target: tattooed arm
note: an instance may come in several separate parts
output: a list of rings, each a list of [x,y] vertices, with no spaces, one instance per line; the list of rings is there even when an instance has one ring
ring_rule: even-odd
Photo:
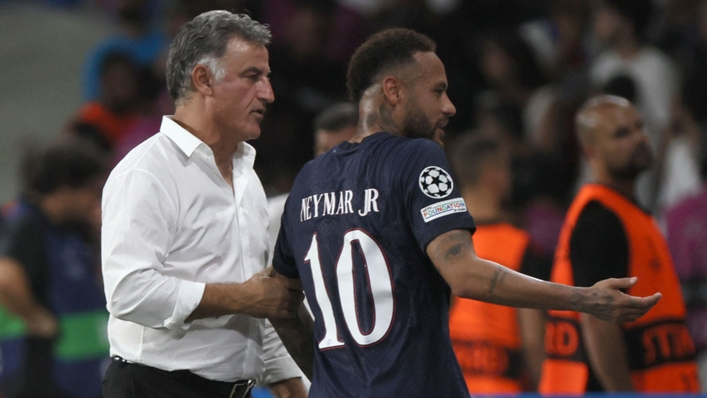
[[[438,236],[427,246],[427,254],[457,296],[475,299],[491,303],[517,307],[551,310],[570,310],[588,313],[601,319],[622,322],[628,322],[637,319],[655,305],[661,296],[658,292],[652,296],[643,298],[626,295],[618,290],[632,286],[637,278],[609,279],[601,281],[589,288],[572,287],[539,280],[514,271],[493,262],[481,259],[475,253],[470,232],[461,230],[453,230]]]

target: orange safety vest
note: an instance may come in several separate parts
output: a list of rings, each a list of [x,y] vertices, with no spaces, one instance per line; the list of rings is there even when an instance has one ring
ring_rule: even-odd
[[[637,321],[621,325],[626,345],[633,387],[640,392],[699,392],[699,385],[694,346],[685,323],[685,308],[680,287],[666,242],[653,218],[621,194],[606,186],[591,184],[582,187],[569,210],[560,237],[551,275],[551,281],[568,285],[574,285],[569,249],[572,232],[582,211],[589,202],[597,201],[614,213],[621,221],[625,230],[629,246],[628,276],[638,276],[638,282],[626,292],[631,295],[647,296],[660,291],[663,296],[656,306]],[[568,311],[549,311],[545,342],[546,353],[539,390],[542,394],[580,394],[585,392],[589,376],[589,368],[581,334],[579,313]]]
[[[522,369],[521,344],[515,308],[485,303],[463,298],[455,298],[450,313],[450,335],[456,355],[462,369],[470,393],[515,393],[524,391]],[[479,225],[473,236],[473,242],[478,256],[496,262],[514,270],[519,271],[530,236],[525,232],[508,224],[500,223],[489,225]]]

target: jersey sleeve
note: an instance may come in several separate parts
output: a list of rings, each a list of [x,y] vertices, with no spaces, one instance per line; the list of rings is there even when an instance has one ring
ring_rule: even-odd
[[[609,278],[622,278],[628,276],[628,263],[629,257],[627,236],[620,220],[614,213],[595,200],[587,204],[577,220],[570,239],[570,259],[576,286],[583,287],[591,286],[601,280]]]
[[[281,218],[281,224],[274,250],[273,267],[277,272],[289,278],[296,279],[300,279],[299,274],[291,245],[286,232],[288,224],[288,220],[287,216],[290,198],[289,197],[285,205],[285,210]]]
[[[413,140],[411,150],[407,151],[405,159],[401,159],[400,165],[401,171],[400,183],[405,205],[405,210],[418,243],[423,252],[431,241],[438,236],[446,232],[457,229],[465,229],[475,232],[475,224],[460,193],[451,173],[451,168],[441,147],[432,141],[423,139]]]

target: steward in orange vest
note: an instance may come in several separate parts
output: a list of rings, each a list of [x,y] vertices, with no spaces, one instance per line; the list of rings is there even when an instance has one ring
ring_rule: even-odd
[[[551,263],[549,256],[542,256],[532,243],[528,233],[501,220],[504,218],[503,201],[508,196],[511,185],[510,157],[508,151],[499,140],[486,137],[467,136],[454,143],[454,150],[450,157],[460,182],[462,194],[470,212],[477,217],[477,228],[472,238],[477,255],[482,258],[496,262],[514,270],[542,279],[548,279]],[[455,298],[450,310],[450,337],[470,393],[481,394],[517,393],[533,390],[538,378],[531,380],[523,348],[518,315],[518,311],[536,311],[492,304],[461,298]],[[537,355],[542,355],[543,321],[535,320]],[[539,369],[541,358],[536,360],[535,367]],[[533,324],[525,324],[525,330],[533,328]],[[496,220],[485,223],[481,220]]]
[[[610,278],[637,277],[639,281],[626,291],[631,295],[645,295],[660,291],[663,296],[657,305],[636,321],[620,325],[574,312],[550,310],[545,339],[546,359],[543,365],[540,392],[544,394],[579,394],[589,391],[694,392],[700,391],[696,365],[694,361],[695,350],[685,323],[685,309],[680,287],[666,243],[653,218],[639,207],[632,199],[636,176],[651,164],[652,156],[640,117],[630,102],[618,97],[602,96],[588,101],[578,112],[577,128],[598,184],[588,184],[581,189],[570,208],[561,233],[550,281],[576,286],[590,286],[602,279]]]

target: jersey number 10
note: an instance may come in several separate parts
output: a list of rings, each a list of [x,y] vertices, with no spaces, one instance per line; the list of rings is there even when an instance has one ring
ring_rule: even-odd
[[[325,284],[319,254],[317,235],[314,234],[311,245],[304,260],[310,263],[314,284],[316,300],[321,310],[325,331],[325,335],[318,345],[320,349],[325,349],[343,346],[344,342],[338,338],[338,328],[329,296],[330,291],[339,293],[341,308],[348,329],[353,339],[361,346],[368,346],[376,343],[386,336],[392,324],[395,308],[391,275],[384,253],[376,241],[365,232],[361,230],[351,230],[344,235],[343,246],[336,264],[337,289],[330,289]],[[356,303],[356,286],[354,281],[353,246],[354,241],[359,243],[364,260],[367,280],[370,287],[373,305],[373,327],[367,331],[362,330],[357,314]]]

